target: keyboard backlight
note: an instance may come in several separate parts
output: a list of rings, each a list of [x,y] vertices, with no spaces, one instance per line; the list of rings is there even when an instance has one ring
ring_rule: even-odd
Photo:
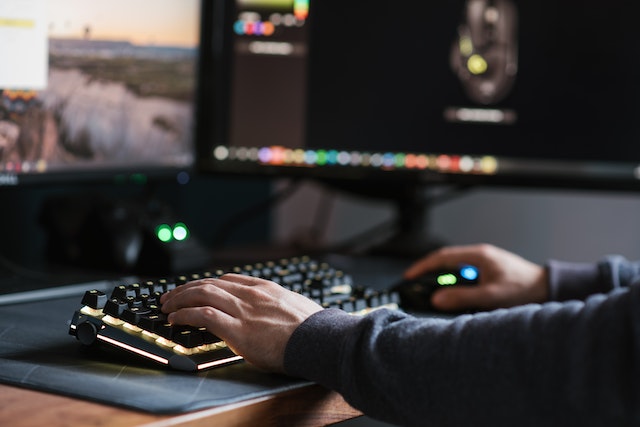
[[[152,332],[146,330],[142,330],[141,335],[146,338],[150,338],[150,340],[155,341],[159,338],[160,338],[158,335]]]
[[[168,360],[159,356],[153,354],[134,347],[126,344],[98,334],[97,338],[101,340],[116,346],[130,351],[140,355],[157,361],[164,364],[168,365]]]
[[[177,345],[174,347],[174,351],[181,354],[187,355],[191,355],[200,352],[197,348],[187,348],[181,345]]]
[[[102,309],[94,309],[88,306],[83,306],[80,311],[84,314],[94,317],[101,317],[103,314]]]
[[[112,325],[117,326],[124,324],[124,323],[125,322],[120,319],[115,318],[110,315],[105,315],[102,319],[103,322],[108,323]]]
[[[212,361],[210,362],[197,365],[197,370],[207,369],[212,367],[229,363],[236,361],[242,360],[244,358],[241,356],[234,356],[229,358],[220,360]]]
[[[172,341],[162,337],[161,337],[156,340],[156,343],[159,343],[157,344],[167,347],[172,348],[176,346],[176,343]]]
[[[344,285],[337,285],[330,288],[332,294],[343,294],[350,295],[352,292],[352,288],[351,286],[347,284],[342,284]]]
[[[138,333],[142,331],[142,329],[134,325],[125,322],[122,326],[124,326],[122,327],[128,329],[131,331]]]

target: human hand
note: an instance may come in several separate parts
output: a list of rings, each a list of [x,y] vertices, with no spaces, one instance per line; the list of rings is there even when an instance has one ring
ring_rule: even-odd
[[[431,298],[432,307],[445,311],[457,311],[467,309],[490,309],[515,306],[527,303],[547,301],[549,297],[547,272],[544,268],[508,251],[489,244],[445,247],[434,251],[417,261],[404,272],[405,279],[413,279],[427,272],[442,269],[456,268],[462,264],[476,265],[480,272],[480,280],[478,286],[444,288],[434,292]]]
[[[259,368],[282,373],[285,347],[293,331],[306,319],[315,312],[322,310],[322,307],[306,297],[288,290],[274,282],[251,276],[235,274],[226,274],[218,278],[208,278],[194,281],[180,286],[161,297],[162,311],[168,314],[169,323],[183,324],[206,328],[210,332],[224,340],[231,349]]]

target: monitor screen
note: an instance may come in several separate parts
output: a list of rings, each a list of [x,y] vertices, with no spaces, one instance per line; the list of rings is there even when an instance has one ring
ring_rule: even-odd
[[[206,60],[225,70],[227,77],[206,94],[213,97],[226,119],[217,121],[216,131],[206,130],[198,152],[201,169],[209,172],[324,178],[343,182],[356,180],[367,185],[373,181],[589,187],[640,189],[640,121],[640,82],[637,65],[640,54],[640,27],[635,23],[640,4],[631,0],[614,0],[605,7],[594,0],[569,1],[467,0],[392,2],[348,2],[337,0],[235,0],[224,2],[226,9],[215,26],[218,46]]]
[[[49,183],[60,180],[71,182],[90,182],[94,179],[134,179],[156,175],[166,177],[190,168],[194,160],[195,111],[198,89],[201,5],[198,0],[3,0],[0,5],[0,55],[3,65],[0,69],[0,184]]]

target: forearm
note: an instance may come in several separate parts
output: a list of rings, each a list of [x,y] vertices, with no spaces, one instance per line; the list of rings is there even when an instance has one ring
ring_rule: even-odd
[[[457,318],[453,320],[419,319],[400,313],[381,311],[362,319],[330,311],[318,312],[297,329],[288,345],[285,357],[285,368],[290,374],[311,379],[340,392],[353,405],[373,417],[403,425],[582,425],[620,425],[640,422],[636,403],[640,398],[637,386],[640,382],[636,360],[640,360],[640,289],[633,288],[608,298],[597,296],[585,302],[555,303],[527,306]]]
[[[640,277],[640,262],[631,262],[620,256],[609,256],[596,263],[575,263],[552,260],[547,263],[546,267],[548,272],[550,301],[564,301],[572,299],[585,299],[590,295],[597,293],[605,293],[617,288],[627,287]]]

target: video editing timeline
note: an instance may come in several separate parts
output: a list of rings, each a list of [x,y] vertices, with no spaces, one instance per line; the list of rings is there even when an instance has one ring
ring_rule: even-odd
[[[232,74],[230,96],[229,145],[236,146],[254,145],[256,140],[267,141],[276,141],[288,147],[300,147],[303,143],[305,131],[307,68],[310,7],[310,0],[236,0],[232,38]]]
[[[293,149],[280,146],[258,147],[234,147],[218,146],[213,149],[213,157],[219,161],[229,161],[252,162],[265,165],[303,167],[325,166],[360,167],[376,168],[382,170],[429,170],[447,173],[454,173],[495,174],[499,167],[499,160],[493,156],[476,156],[420,153],[340,151],[333,149]]]
[[[108,0],[79,3],[71,0],[3,0],[4,7],[0,6],[0,30],[11,37],[0,37],[0,52],[4,52],[7,43],[43,45],[41,49],[23,49],[10,68],[17,74],[38,63],[44,80],[18,81],[10,78],[0,79],[0,171],[5,175],[135,168],[139,166],[187,168],[193,163],[194,101],[196,92],[199,43],[200,0],[165,2],[158,8],[153,1]]]

